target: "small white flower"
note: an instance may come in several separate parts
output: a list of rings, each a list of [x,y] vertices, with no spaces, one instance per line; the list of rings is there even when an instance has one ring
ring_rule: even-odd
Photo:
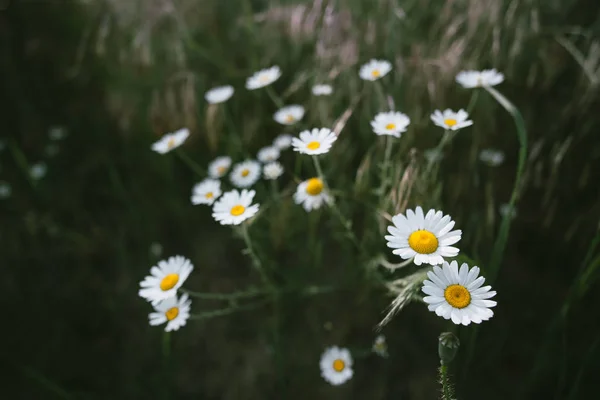
[[[383,335],[378,335],[375,339],[372,347],[372,351],[382,357],[388,357],[387,345],[385,336]]]
[[[50,128],[48,134],[50,139],[54,141],[56,141],[63,140],[67,135],[66,128],[65,128],[61,126],[55,126]]]
[[[185,142],[189,135],[189,131],[187,128],[183,128],[175,132],[165,134],[159,141],[155,142],[152,146],[152,150],[161,154],[164,154],[178,147]]]
[[[259,162],[252,160],[246,160],[246,161],[239,163],[234,166],[230,175],[230,179],[234,186],[241,188],[246,188],[251,186],[260,178],[261,172],[261,165]]]
[[[405,259],[413,258],[416,265],[424,263],[434,265],[440,264],[444,261],[443,257],[454,257],[459,254],[459,249],[451,246],[461,239],[461,230],[451,231],[455,224],[448,215],[444,216],[442,212],[430,209],[425,216],[422,209],[419,205],[415,211],[408,209],[406,215],[400,214],[395,215],[392,219],[394,226],[389,226],[388,231],[391,235],[384,236],[388,247],[393,248],[393,253]]]
[[[279,150],[283,150],[288,149],[291,145],[293,137],[291,135],[287,134],[281,134],[274,140],[273,145],[279,149]]]
[[[333,203],[333,198],[328,194],[323,181],[319,178],[315,177],[302,182],[298,186],[295,194],[294,195],[294,200],[296,204],[301,204],[307,212],[309,212],[314,209],[319,209],[324,203],[331,204]]]
[[[364,80],[373,81],[381,78],[386,75],[390,72],[392,67],[391,63],[385,60],[380,60],[372,59],[367,63],[361,66],[359,73],[360,78]]]
[[[281,76],[281,72],[279,66],[273,66],[266,69],[261,70],[257,72],[247,79],[246,83],[246,87],[248,90],[252,90],[264,87],[269,85],[277,80]]]
[[[181,256],[175,256],[165,260],[159,261],[158,266],[153,266],[150,271],[151,275],[147,276],[140,284],[139,296],[151,302],[153,306],[168,298],[175,296],[178,290],[188,277],[193,270],[193,266],[189,260]]]
[[[206,179],[199,183],[194,186],[191,201],[193,205],[203,204],[212,205],[213,203],[222,193],[220,188],[221,182],[215,179]]]
[[[509,216],[512,219],[516,217],[517,213],[516,209],[513,207],[506,203],[507,204],[502,204],[499,208],[500,215],[503,217]]]
[[[276,161],[280,156],[280,149],[275,146],[268,146],[259,150],[257,154],[257,158],[260,162],[265,163]]]
[[[231,166],[232,162],[231,158],[227,156],[218,157],[211,162],[208,167],[208,173],[211,178],[220,178],[224,176],[227,172]]]
[[[323,95],[327,96],[332,94],[333,90],[332,86],[327,84],[317,84],[312,87],[312,91],[313,95],[317,96],[321,96]]]
[[[154,306],[155,312],[149,314],[149,321],[150,325],[155,326],[167,323],[165,329],[166,332],[175,331],[186,325],[187,319],[190,317],[191,301],[185,293],[178,299],[176,295],[167,299]]]
[[[10,184],[6,182],[2,181],[0,181],[0,199],[5,199],[11,196],[12,192],[12,189]]]
[[[496,306],[496,302],[488,299],[496,295],[496,291],[490,291],[491,286],[482,286],[485,281],[484,277],[478,277],[480,269],[476,266],[470,269],[466,263],[462,264],[459,271],[457,262],[453,261],[449,264],[445,261],[442,266],[434,266],[433,271],[429,271],[427,275],[429,279],[424,281],[422,291],[429,296],[423,298],[424,303],[428,303],[428,309],[447,320],[451,319],[456,324],[468,325],[472,322],[477,324],[489,319],[493,316],[493,312],[490,308]]]
[[[279,123],[285,125],[292,125],[296,123],[302,119],[304,115],[305,111],[304,107],[297,105],[291,105],[283,107],[276,112],[273,116],[274,120]]]
[[[400,112],[395,112],[392,111],[388,112],[382,112],[377,114],[371,122],[372,130],[378,135],[390,135],[399,138],[402,133],[406,131],[409,124],[410,124],[410,120],[408,116]]]
[[[303,154],[315,155],[327,153],[337,139],[337,135],[328,128],[315,128],[310,131],[308,130],[303,131],[299,134],[299,138],[292,138],[292,145],[294,150]]]
[[[229,85],[223,86],[213,88],[209,90],[205,93],[205,99],[208,103],[212,104],[216,104],[224,102],[228,100],[232,96],[234,92],[234,88]]]
[[[279,162],[275,161],[267,164],[263,167],[263,175],[265,179],[270,180],[274,180],[281,176],[282,175],[284,170],[282,166]]]
[[[442,151],[437,149],[438,148],[432,148],[424,151],[424,155],[427,160],[427,161],[432,163],[440,161],[443,157],[443,153]]]
[[[504,153],[500,151],[492,149],[485,149],[480,152],[479,159],[490,166],[496,167],[502,164],[504,160]]]
[[[30,171],[30,175],[32,179],[37,180],[41,179],[45,176],[47,171],[47,167],[45,163],[41,162],[35,164],[31,166]]]
[[[499,84],[504,81],[504,75],[500,73],[495,69],[493,69],[480,71],[470,70],[460,72],[456,77],[456,81],[465,88],[472,88],[486,86],[494,86]]]
[[[240,192],[238,190],[234,190],[224,193],[222,197],[214,204],[212,217],[223,225],[238,225],[247,219],[252,217],[258,212],[259,206],[258,204],[251,204],[255,193],[254,189],[249,191],[245,189]]]
[[[469,115],[465,110],[461,109],[457,112],[455,112],[450,109],[443,110],[445,111],[436,110],[432,113],[430,117],[434,124],[447,130],[455,131],[462,128],[470,126],[473,124],[473,120],[468,120]]]
[[[321,376],[328,382],[333,385],[340,385],[352,378],[353,374],[352,366],[353,362],[351,355],[348,349],[335,346],[326,349],[322,355],[320,361]]]

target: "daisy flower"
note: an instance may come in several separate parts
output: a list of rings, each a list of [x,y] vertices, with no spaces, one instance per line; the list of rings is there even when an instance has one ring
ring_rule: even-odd
[[[303,118],[305,111],[304,107],[297,105],[292,105],[283,107],[276,112],[273,116],[274,120],[279,123],[285,125],[292,125],[294,124]]]
[[[318,96],[326,95],[331,95],[333,90],[332,86],[331,86],[327,84],[317,84],[312,87],[312,91],[313,95]]]
[[[423,298],[424,302],[428,304],[428,309],[447,320],[451,319],[456,324],[468,325],[472,322],[477,324],[489,319],[493,316],[493,311],[489,309],[498,303],[489,299],[495,296],[496,292],[490,290],[491,286],[482,286],[485,281],[484,277],[478,277],[480,271],[477,265],[470,269],[466,263],[462,264],[459,271],[457,262],[453,261],[449,264],[445,261],[442,266],[434,266],[432,271],[428,271],[428,279],[423,282],[422,291],[429,296]]]
[[[308,130],[303,131],[299,134],[299,138],[293,138],[292,142],[293,150],[305,154],[314,155],[323,154],[328,152],[332,145],[337,139],[337,135],[328,128],[315,128],[310,131]]]
[[[279,150],[283,150],[287,149],[291,146],[293,137],[291,135],[287,134],[281,134],[274,140],[273,145],[279,149]]]
[[[473,120],[468,120],[468,114],[465,110],[461,109],[457,112],[455,112],[450,109],[443,110],[445,111],[436,110],[432,113],[430,117],[434,124],[447,130],[455,131],[462,128],[470,126],[473,124]]]
[[[12,189],[9,183],[2,181],[0,181],[0,199],[4,199],[9,198],[12,192]]]
[[[208,103],[212,104],[216,104],[224,102],[228,100],[232,96],[234,92],[234,88],[229,85],[223,86],[213,88],[209,90],[205,93],[205,98]]]
[[[500,151],[491,149],[485,149],[480,152],[479,159],[483,162],[493,167],[498,166],[502,164],[504,160],[504,153]]]
[[[312,178],[300,183],[297,188],[296,192],[294,195],[294,200],[296,204],[301,204],[307,212],[309,212],[314,209],[319,209],[324,203],[331,204],[333,201],[332,197],[327,193],[324,183],[321,178]]]
[[[247,219],[252,217],[258,212],[259,206],[258,204],[251,204],[255,193],[254,189],[249,191],[245,189],[240,192],[236,190],[224,193],[222,197],[214,204],[212,217],[217,221],[221,223],[221,225],[238,225]]]
[[[406,131],[410,121],[409,117],[400,112],[382,112],[377,114],[371,122],[372,130],[378,135],[390,135],[399,138],[402,133]]]
[[[353,362],[351,355],[348,349],[335,346],[326,349],[322,355],[320,361],[321,376],[328,382],[333,385],[340,385],[352,378],[353,374],[352,366]]]
[[[32,179],[37,180],[41,179],[42,178],[46,175],[47,171],[47,167],[45,163],[41,162],[35,164],[31,166],[30,171],[30,175]]]
[[[283,168],[281,164],[279,162],[275,161],[267,164],[263,167],[263,175],[265,179],[270,180],[274,180],[281,176],[283,173]]]
[[[246,188],[251,186],[260,178],[261,170],[261,165],[259,162],[252,160],[246,160],[246,161],[239,163],[234,166],[232,171],[230,175],[230,180],[236,187],[241,188]]]
[[[470,70],[460,72],[456,77],[456,81],[465,88],[472,88],[486,86],[494,86],[499,84],[504,81],[504,75],[500,73],[495,69],[493,69],[480,71]]]
[[[392,67],[391,63],[385,60],[380,60],[372,59],[367,63],[361,66],[359,73],[360,78],[364,80],[373,81],[381,78],[386,75],[390,72]]]
[[[139,296],[151,302],[153,306],[157,305],[161,301],[167,299],[176,295],[177,291],[185,281],[194,268],[189,260],[181,256],[175,256],[165,260],[159,261],[158,266],[153,266],[150,271],[151,275],[147,276],[140,284]]]
[[[443,257],[455,257],[460,249],[450,246],[461,239],[461,230],[451,231],[455,224],[449,215],[444,216],[442,212],[430,209],[425,216],[422,209],[419,205],[415,210],[406,210],[406,216],[402,214],[395,215],[392,219],[394,226],[389,226],[388,231],[391,235],[386,236],[387,246],[394,249],[393,253],[405,259],[414,258],[414,263],[419,266],[423,263],[434,265],[440,264],[444,261]]]
[[[247,79],[246,84],[246,88],[249,90],[253,90],[267,86],[271,84],[277,80],[281,76],[281,72],[279,66],[273,66],[266,69],[261,70],[257,72]]]
[[[183,128],[175,132],[165,134],[159,141],[155,142],[152,146],[152,150],[161,154],[164,154],[178,147],[188,138],[189,134],[189,130],[187,128]]]
[[[279,158],[280,154],[280,149],[275,146],[268,146],[268,147],[261,148],[257,154],[257,158],[260,162],[265,163],[275,161]]]
[[[387,346],[386,339],[384,335],[378,335],[375,339],[372,347],[372,351],[382,357],[388,357]]]
[[[211,178],[220,178],[224,176],[227,172],[231,166],[232,162],[231,158],[227,156],[218,157],[211,162],[208,167],[208,173]]]
[[[190,315],[191,301],[188,297],[188,295],[184,293],[179,299],[175,296],[168,298],[154,306],[155,312],[149,314],[149,321],[150,325],[155,326],[167,323],[165,329],[166,332],[175,331],[186,325],[187,320]]]
[[[201,182],[197,184],[193,188],[191,200],[193,205],[203,204],[212,205],[213,203],[222,193],[220,188],[221,182],[215,179],[206,179]]]

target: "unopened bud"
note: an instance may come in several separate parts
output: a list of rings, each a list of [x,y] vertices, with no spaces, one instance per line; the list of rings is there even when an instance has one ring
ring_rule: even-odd
[[[457,353],[460,345],[460,342],[457,336],[450,332],[443,332],[439,337],[438,348],[438,352],[440,360],[442,365],[447,365],[453,360]]]

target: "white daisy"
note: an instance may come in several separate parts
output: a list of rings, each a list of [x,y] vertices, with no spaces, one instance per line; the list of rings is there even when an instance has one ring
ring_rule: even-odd
[[[279,149],[279,150],[283,150],[287,149],[291,146],[293,137],[291,135],[287,134],[281,134],[274,140],[273,145]]]
[[[302,182],[298,186],[295,194],[294,195],[294,200],[296,204],[302,204],[303,208],[308,212],[314,209],[319,209],[324,203],[331,204],[333,203],[333,198],[328,194],[323,181],[319,178],[315,177]]]
[[[252,160],[246,160],[246,161],[239,163],[234,166],[230,175],[230,180],[236,187],[241,188],[246,188],[251,186],[260,178],[261,172],[261,165],[259,162]]]
[[[332,86],[327,84],[317,84],[312,87],[312,92],[314,96],[331,95],[333,91],[333,90]]]
[[[160,325],[166,323],[165,332],[175,331],[186,325],[187,320],[190,315],[191,301],[184,292],[179,299],[175,296],[168,298],[154,306],[155,312],[149,314],[149,323],[153,326]]]
[[[455,112],[450,109],[443,110],[445,111],[436,110],[432,113],[430,117],[434,124],[447,130],[455,131],[462,128],[470,126],[473,124],[473,120],[468,120],[469,115],[465,110],[461,109],[457,112]]]
[[[283,107],[276,112],[273,116],[274,120],[279,123],[285,125],[292,125],[296,123],[302,119],[304,115],[305,111],[304,107],[297,105],[291,105]]]
[[[293,150],[305,154],[314,155],[323,154],[328,152],[332,145],[337,139],[337,135],[328,128],[315,128],[310,131],[308,130],[303,131],[299,134],[299,138],[293,138],[292,142]]]
[[[12,193],[12,189],[9,183],[2,181],[0,181],[0,199],[5,199],[9,197]]]
[[[498,166],[502,164],[504,160],[504,153],[500,151],[492,149],[485,149],[480,152],[479,159],[483,162],[493,167]]]
[[[499,84],[504,81],[504,75],[500,73],[495,69],[493,69],[480,71],[470,70],[460,72],[456,77],[456,81],[465,88],[472,88],[486,86],[494,86]]]
[[[402,133],[406,131],[409,124],[410,124],[410,120],[408,116],[400,112],[395,112],[392,111],[388,112],[382,112],[377,114],[371,122],[372,130],[378,135],[390,135],[399,138]]]
[[[413,258],[416,265],[424,263],[434,265],[440,264],[444,261],[443,257],[454,257],[459,253],[459,249],[451,246],[461,239],[461,230],[451,231],[455,224],[449,215],[444,216],[442,212],[430,209],[425,216],[422,209],[419,205],[415,210],[406,210],[406,216],[402,214],[395,215],[392,219],[394,226],[389,226],[388,231],[391,235],[386,236],[387,246],[394,249],[393,253],[405,259]]]
[[[31,166],[30,171],[30,175],[32,179],[37,180],[41,179],[42,178],[46,175],[47,171],[47,167],[45,163],[41,162],[35,164]]]
[[[193,188],[191,200],[193,205],[203,204],[212,205],[213,203],[222,193],[220,188],[221,182],[215,179],[206,179],[201,182],[197,184]]]
[[[259,150],[257,154],[257,158],[260,162],[265,163],[276,161],[280,156],[280,149],[275,146],[268,146]]]
[[[383,335],[378,335],[375,339],[372,347],[372,351],[382,357],[388,357],[387,345],[385,336]]]
[[[333,385],[340,385],[352,378],[353,374],[352,366],[353,362],[350,352],[348,349],[333,346],[325,350],[321,357],[320,362],[321,376],[328,382]]]
[[[476,265],[469,270],[469,266],[464,262],[461,266],[459,271],[457,261],[453,261],[449,264],[445,261],[442,266],[434,266],[433,271],[429,271],[427,275],[429,279],[424,281],[422,291],[429,296],[423,298],[424,302],[428,304],[428,309],[445,319],[450,319],[456,324],[468,325],[472,322],[480,323],[493,317],[493,311],[489,309],[497,305],[496,301],[488,300],[496,295],[496,291],[491,291],[491,286],[482,286],[485,280],[482,276],[478,277],[480,270]]]
[[[155,142],[152,146],[152,150],[153,150],[161,154],[164,154],[178,147],[188,138],[189,134],[189,130],[187,128],[183,128],[175,132],[165,134],[159,141]]]
[[[158,266],[153,266],[150,271],[151,275],[147,276],[140,284],[139,296],[149,301],[155,306],[161,301],[176,295],[177,291],[185,281],[194,268],[189,260],[181,256],[175,256],[165,260],[159,261]]]
[[[231,166],[232,162],[231,158],[227,156],[218,157],[211,162],[208,167],[208,173],[211,178],[220,178],[224,176],[227,172]]]
[[[228,100],[232,96],[234,92],[234,88],[229,85],[223,86],[213,88],[209,90],[205,93],[205,98],[208,103],[212,104],[216,104],[224,102]]]
[[[246,83],[246,87],[248,90],[252,90],[264,87],[269,85],[277,80],[281,76],[281,72],[279,66],[273,66],[266,69],[261,70],[257,72],[247,79]]]
[[[380,60],[372,59],[367,63],[361,66],[359,73],[360,78],[364,80],[373,81],[381,78],[390,72],[392,67],[391,63],[385,60]]]
[[[284,170],[282,166],[279,162],[275,161],[267,164],[263,167],[263,175],[265,179],[270,180],[274,180],[281,176],[282,175]]]
[[[245,189],[240,192],[236,190],[224,193],[222,197],[214,204],[212,217],[217,221],[221,223],[221,225],[238,225],[247,219],[252,217],[258,212],[259,206],[258,204],[251,204],[255,193],[254,189],[249,191]]]

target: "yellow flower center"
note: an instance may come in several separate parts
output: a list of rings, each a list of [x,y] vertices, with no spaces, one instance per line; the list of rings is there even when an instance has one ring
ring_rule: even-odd
[[[417,230],[410,235],[408,239],[409,246],[415,251],[420,254],[429,254],[433,253],[437,250],[438,246],[438,240],[434,234],[426,230]]]
[[[233,207],[232,207],[230,211],[230,214],[234,216],[238,216],[244,213],[245,209],[245,207],[241,205],[237,205]]]
[[[451,127],[457,124],[457,120],[455,119],[445,119],[444,122],[447,126]]]
[[[160,284],[160,286],[161,290],[166,291],[171,289],[178,283],[179,279],[179,275],[175,273],[170,273],[165,276],[162,280]]]
[[[167,147],[168,149],[172,149],[175,145],[175,140],[172,136],[168,141],[167,143]]]
[[[470,304],[471,300],[471,296],[469,291],[463,286],[458,284],[454,284],[447,287],[444,292],[444,296],[446,300],[452,307],[461,309],[466,307]]]
[[[384,127],[388,130],[392,130],[396,128],[396,125],[393,123],[389,123]]]
[[[221,175],[225,173],[227,168],[223,166],[219,166],[218,168],[217,166],[217,173]]]
[[[295,121],[295,117],[291,115],[287,115],[285,118],[286,122],[290,123]]]
[[[259,76],[259,80],[261,83],[265,83],[269,81],[269,76],[267,74],[263,74]]]
[[[339,359],[335,359],[333,362],[333,369],[337,372],[341,372],[343,371],[345,367],[345,363],[343,360]]]
[[[321,179],[317,178],[311,178],[310,180],[309,178],[306,188],[306,193],[312,196],[315,196],[321,193],[323,189],[323,183]]]
[[[165,315],[168,321],[170,321],[174,319],[178,316],[179,312],[179,311],[178,307],[173,307],[171,308],[165,312]]]
[[[241,171],[242,178],[243,177],[247,177],[249,175],[250,171],[247,169],[245,169]]]
[[[376,78],[380,76],[380,71],[376,69],[374,69],[371,73],[372,77]]]
[[[316,141],[311,141],[313,142],[308,143],[306,147],[311,150],[315,150],[319,148],[320,146],[320,142]]]
[[[207,199],[212,199],[214,196],[212,192],[208,192],[208,194],[207,192],[205,196],[206,198]]]

